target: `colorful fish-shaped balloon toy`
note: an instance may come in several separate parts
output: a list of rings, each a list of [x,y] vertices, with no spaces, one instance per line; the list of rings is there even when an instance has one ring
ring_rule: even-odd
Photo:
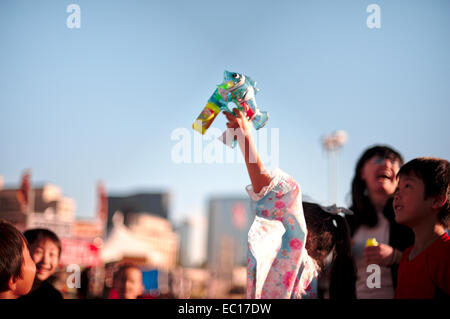
[[[233,102],[237,108],[246,114],[257,130],[263,127],[267,122],[269,117],[267,112],[261,112],[257,106],[255,98],[255,94],[259,91],[256,87],[256,82],[249,77],[240,73],[224,71],[224,81],[217,88],[209,99],[206,105],[194,123],[193,128],[202,134],[206,132],[214,120],[221,111],[225,111],[234,114],[228,107],[228,103]],[[236,140],[230,141],[225,138],[226,131],[220,139],[226,144],[232,147],[236,146]]]

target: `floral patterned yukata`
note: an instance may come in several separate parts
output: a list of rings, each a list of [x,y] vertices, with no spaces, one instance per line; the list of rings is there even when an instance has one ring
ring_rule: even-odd
[[[248,240],[247,279],[247,298],[270,298],[274,299],[287,298],[317,298],[317,284],[318,268],[316,263],[308,254],[305,248],[307,232],[303,211],[301,191],[296,181],[291,177],[277,168],[271,175],[272,179],[270,184],[262,189],[259,194],[255,194],[251,185],[246,187],[247,192],[254,202],[256,214],[255,219],[249,231]]]

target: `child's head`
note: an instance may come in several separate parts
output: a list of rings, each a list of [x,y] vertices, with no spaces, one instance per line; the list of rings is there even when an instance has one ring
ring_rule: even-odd
[[[25,231],[24,236],[28,240],[30,247],[30,251],[32,258],[36,265],[36,278],[41,281],[47,280],[50,276],[54,274],[58,267],[61,254],[61,242],[57,235],[53,232],[47,229],[33,229]]]
[[[394,197],[394,208],[396,215],[396,221],[412,228],[423,223],[423,221],[434,217],[432,212],[436,213],[437,222],[445,228],[449,228],[450,220],[450,163],[446,160],[437,158],[425,157],[417,158],[405,164],[398,173],[399,185],[396,193]]]
[[[365,225],[372,227],[376,225],[378,221],[378,216],[377,211],[380,210],[394,193],[398,183],[396,176],[400,168],[404,161],[400,153],[394,149],[390,147],[382,145],[377,145],[367,149],[358,160],[351,186],[351,195],[352,209],[355,214],[350,221],[353,232],[361,225]]]
[[[144,290],[143,279],[142,271],[136,266],[131,264],[123,264],[118,270],[115,275],[114,282],[114,287],[117,291],[120,299],[136,299],[143,294]]]
[[[30,256],[27,241],[21,232],[11,224],[0,220],[0,294],[12,298],[16,298],[20,296],[25,295],[31,290],[36,271],[36,268],[34,263]]]
[[[365,151],[358,161],[355,172],[355,175],[352,184],[352,194],[354,202],[363,197],[364,196],[369,196],[378,193],[384,193],[387,195],[393,195],[397,185],[396,174],[403,163],[403,158],[399,152],[390,147],[381,145],[377,145],[370,148]]]
[[[305,245],[309,255],[315,260],[321,269],[325,269],[326,259],[331,252],[333,256],[330,268],[330,298],[348,298],[355,298],[355,292],[356,272],[351,253],[351,241],[349,227],[344,217],[338,214],[334,214],[326,211],[318,204],[303,202],[304,215],[308,231],[307,240]]]

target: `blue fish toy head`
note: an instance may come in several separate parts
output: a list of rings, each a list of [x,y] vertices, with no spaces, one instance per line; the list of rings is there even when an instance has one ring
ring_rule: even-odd
[[[246,77],[244,75],[234,72],[224,71],[224,80],[222,84],[218,85],[218,87],[223,89],[226,90],[232,90],[243,85],[245,82]]]

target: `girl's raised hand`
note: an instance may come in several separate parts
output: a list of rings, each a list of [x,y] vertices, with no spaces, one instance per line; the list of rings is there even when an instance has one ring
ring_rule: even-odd
[[[235,129],[240,128],[244,134],[244,135],[248,135],[251,134],[251,126],[250,122],[248,118],[243,112],[236,108],[234,108],[233,111],[236,115],[236,116],[228,112],[223,112],[226,117],[228,121],[227,126],[229,128]]]

